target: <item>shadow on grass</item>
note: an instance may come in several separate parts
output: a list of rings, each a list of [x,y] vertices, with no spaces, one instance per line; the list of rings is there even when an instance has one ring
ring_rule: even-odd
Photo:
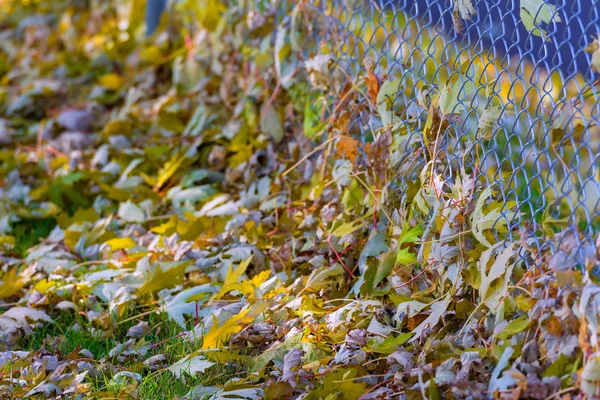
[[[12,226],[12,233],[15,238],[15,247],[13,250],[17,255],[23,257],[27,255],[27,250],[36,245],[39,244],[40,240],[47,237],[57,224],[56,220],[53,218],[47,218],[43,219],[23,219]]]

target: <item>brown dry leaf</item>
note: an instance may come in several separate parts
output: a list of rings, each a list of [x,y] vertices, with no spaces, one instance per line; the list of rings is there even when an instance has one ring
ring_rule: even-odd
[[[585,316],[582,315],[580,319],[580,326],[578,338],[578,342],[580,347],[584,353],[588,352],[590,349],[590,336],[588,332],[588,328],[587,323]]]
[[[385,181],[385,179],[390,151],[390,146],[392,143],[392,137],[390,131],[386,130],[378,137],[372,145],[365,148],[367,155],[368,165],[374,169],[375,174],[381,181]]]
[[[418,314],[413,317],[408,318],[408,328],[411,332],[412,331],[424,321],[427,317],[427,315],[423,314]]]
[[[428,147],[431,153],[433,152],[433,148],[436,141],[439,135],[443,134],[450,124],[447,118],[442,119],[443,116],[440,112],[439,107],[431,107],[429,113],[429,117],[425,126],[424,133],[424,137],[425,143]]]
[[[346,135],[340,135],[336,145],[336,157],[340,158],[344,156],[353,163],[355,163],[358,152],[358,140]]]
[[[363,78],[368,90],[369,97],[374,107],[377,103],[377,98],[381,85],[381,81],[379,77],[373,73],[374,72],[369,71],[367,77]]]
[[[563,333],[563,328],[561,324],[561,322],[556,316],[552,315],[545,322],[545,327],[550,334],[557,337],[561,337]]]

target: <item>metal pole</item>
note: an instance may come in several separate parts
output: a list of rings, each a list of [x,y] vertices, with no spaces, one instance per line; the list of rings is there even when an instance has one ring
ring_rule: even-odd
[[[147,27],[146,35],[149,36],[155,31],[160,21],[161,16],[166,7],[167,0],[146,0],[146,29]]]

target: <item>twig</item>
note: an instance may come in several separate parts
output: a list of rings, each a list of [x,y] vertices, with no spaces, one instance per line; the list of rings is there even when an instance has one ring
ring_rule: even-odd
[[[314,149],[303,157],[291,167],[282,173],[281,177],[284,177],[298,166],[307,159],[326,146],[337,137],[332,137]]]
[[[429,269],[430,269],[433,264],[434,263],[431,263],[425,267],[421,272],[406,282],[398,286],[396,286],[396,288],[400,288],[405,286],[409,284],[415,280],[419,277]]]
[[[558,398],[558,396],[564,394],[578,389],[578,387],[576,386],[571,386],[573,387],[566,388],[559,391],[551,395],[544,399],[545,400],[550,400],[554,398]]]
[[[373,197],[374,198],[374,202],[378,203],[378,205],[382,212],[383,212],[390,223],[394,223],[390,216],[388,212],[386,210],[377,199],[377,198],[373,192],[363,180],[359,178],[357,174],[352,174],[365,188]]]
[[[43,134],[46,123],[46,120],[43,120],[40,124],[38,131],[37,138],[37,144],[36,149],[37,151],[38,161],[41,159],[42,155],[42,148]]]
[[[144,317],[145,316],[150,315],[153,313],[157,312],[157,310],[151,310],[134,316],[118,322],[117,325],[120,325],[133,320]]]
[[[76,266],[71,267],[70,270],[74,270],[80,267],[88,265],[96,265],[107,264],[111,263],[117,266],[117,262],[114,260],[88,260],[90,261],[85,261],[75,265]]]

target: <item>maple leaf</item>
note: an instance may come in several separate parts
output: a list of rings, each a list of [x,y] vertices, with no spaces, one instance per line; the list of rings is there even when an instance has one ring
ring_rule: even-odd
[[[191,264],[191,261],[180,262],[167,262],[157,263],[150,271],[150,273],[146,280],[138,290],[140,296],[153,293],[163,289],[173,287],[183,282],[186,268]]]
[[[230,318],[220,325],[216,316],[213,315],[213,324],[203,339],[202,349],[204,350],[221,348],[231,335],[241,331],[244,327],[244,325],[251,322],[254,318],[248,315],[251,308],[246,308],[236,315]]]
[[[23,287],[25,283],[21,278],[16,276],[16,269],[11,269],[1,277],[0,290],[0,299],[9,297],[15,295]]]

